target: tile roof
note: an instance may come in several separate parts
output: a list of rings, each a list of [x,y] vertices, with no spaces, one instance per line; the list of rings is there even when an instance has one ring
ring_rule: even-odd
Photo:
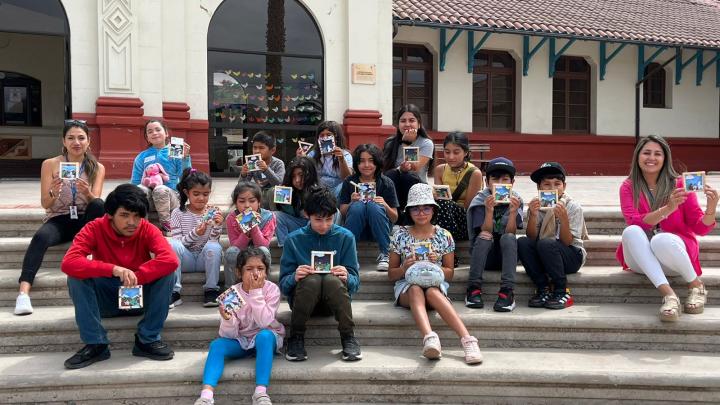
[[[565,34],[593,39],[626,40],[674,45],[720,48],[720,0],[498,0],[393,0],[393,16],[396,21],[437,24],[517,31],[521,33],[548,33]]]

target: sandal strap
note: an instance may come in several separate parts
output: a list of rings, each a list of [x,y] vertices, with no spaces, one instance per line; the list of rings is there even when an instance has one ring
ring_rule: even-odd
[[[660,309],[661,312],[667,312],[665,311],[675,312],[679,311],[680,303],[679,298],[675,295],[670,295],[663,297],[663,303]]]
[[[707,294],[706,290],[704,286],[700,288],[691,288],[689,292],[686,304],[697,305],[706,303],[706,298]]]

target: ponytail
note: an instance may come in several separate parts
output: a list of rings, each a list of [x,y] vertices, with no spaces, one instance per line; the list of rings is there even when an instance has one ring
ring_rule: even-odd
[[[205,186],[212,186],[212,180],[210,176],[205,173],[192,168],[186,168],[183,172],[180,180],[177,185],[177,189],[180,195],[180,205],[179,207],[181,211],[185,211],[188,198],[186,191],[189,190],[198,185]]]

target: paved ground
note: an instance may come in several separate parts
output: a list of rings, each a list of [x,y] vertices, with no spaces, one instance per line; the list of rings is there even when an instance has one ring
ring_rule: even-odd
[[[573,176],[568,179],[566,192],[580,201],[583,206],[618,206],[618,189],[625,176]],[[3,199],[0,203],[0,208],[39,208],[39,181],[32,181],[24,180],[20,181],[2,180],[0,184],[0,195]],[[217,205],[230,205],[230,195],[236,183],[235,179],[222,178],[214,181],[211,201]],[[527,200],[535,195],[535,185],[528,176],[518,176],[515,185],[517,191]],[[125,180],[107,180],[103,192],[103,198],[116,186]],[[716,187],[720,186],[720,175],[708,176],[708,183]],[[701,199],[703,206],[705,199]]]

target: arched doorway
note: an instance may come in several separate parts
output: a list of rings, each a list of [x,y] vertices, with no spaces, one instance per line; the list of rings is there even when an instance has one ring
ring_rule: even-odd
[[[208,39],[209,154],[211,171],[214,175],[223,174],[237,176],[244,154],[251,152],[250,140],[256,132],[263,130],[271,133],[277,140],[276,156],[287,162],[295,153],[298,139],[313,142],[315,126],[324,119],[324,50],[322,38],[316,22],[305,7],[297,0],[226,0],[216,10],[209,26]]]
[[[45,158],[57,155],[61,145],[59,134],[63,125],[63,120],[71,115],[69,54],[69,26],[64,8],[59,0],[1,0],[0,5],[0,173],[0,177],[39,177],[40,165]]]

